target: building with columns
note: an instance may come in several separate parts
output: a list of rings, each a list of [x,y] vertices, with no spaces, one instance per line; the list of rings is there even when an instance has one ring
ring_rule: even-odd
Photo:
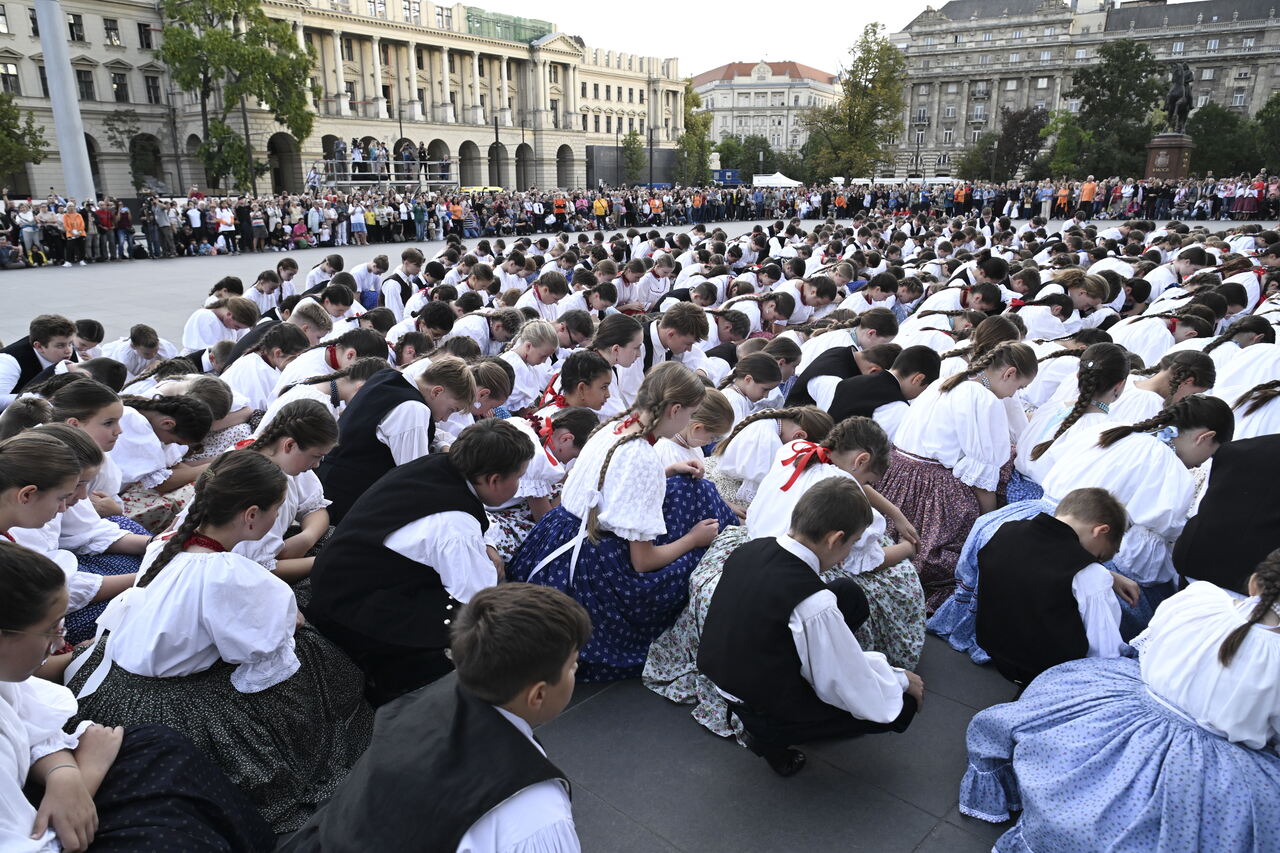
[[[891,39],[904,53],[908,63],[903,124],[880,175],[891,177],[949,176],[964,149],[984,133],[999,130],[1002,107],[1079,110],[1079,100],[1069,97],[1075,70],[1096,62],[1099,47],[1108,42],[1126,38],[1147,45],[1160,63],[1188,62],[1195,78],[1193,109],[1211,101],[1247,116],[1256,113],[1280,87],[1280,25],[1275,0],[1201,0],[1177,4],[1158,0],[1119,2],[1094,0],[953,0],[936,9],[929,7]]]
[[[395,153],[405,145],[427,145],[430,160],[448,161],[450,182],[463,186],[584,187],[589,145],[615,145],[614,127],[634,128],[657,148],[671,148],[682,129],[684,84],[675,59],[638,56],[589,47],[549,22],[491,12],[464,5],[446,6],[420,0],[261,0],[267,16],[290,23],[299,42],[314,51],[315,121],[311,137],[297,141],[258,104],[248,105],[249,137],[256,156],[270,166],[258,189],[300,191],[311,163],[332,158],[337,141],[378,139]],[[206,184],[196,152],[202,142],[198,97],[176,90],[158,56],[162,22],[153,0],[62,0],[96,190],[121,197],[134,196],[130,168],[140,168],[156,191],[183,194],[188,186]],[[54,136],[32,0],[0,0],[0,84],[46,127],[46,140]],[[7,179],[14,194],[38,194],[62,183],[56,149],[42,161]],[[121,150],[108,141],[107,121],[122,107],[138,114],[138,130]]]
[[[806,109],[817,106],[828,106],[838,100],[841,93],[837,76],[796,62],[760,62],[754,63],[739,62],[726,64],[697,75],[693,79],[694,90],[702,97],[702,110],[712,113],[710,132],[713,143],[731,136],[743,137],[757,135],[766,138],[774,150],[798,152],[809,136],[799,120]]]

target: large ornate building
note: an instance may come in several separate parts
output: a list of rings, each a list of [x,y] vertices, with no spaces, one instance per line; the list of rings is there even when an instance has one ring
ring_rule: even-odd
[[[717,142],[730,136],[743,137],[753,135],[765,137],[773,149],[797,152],[807,140],[807,132],[800,126],[799,117],[810,107],[831,105],[840,95],[838,79],[835,75],[794,62],[761,62],[754,63],[739,62],[726,64],[697,75],[692,79],[694,89],[702,98],[702,110],[712,113],[711,139]]]
[[[1275,0],[1206,0],[1177,4],[1154,0],[1114,3],[1083,0],[954,0],[936,9],[928,8],[891,39],[905,53],[908,63],[904,124],[882,173],[886,176],[947,176],[965,148],[985,132],[998,130],[1002,107],[1078,110],[1079,101],[1069,97],[1074,71],[1095,62],[1100,45],[1127,38],[1147,45],[1161,63],[1188,62],[1195,76],[1194,107],[1213,102],[1248,115],[1257,111],[1280,86],[1280,27]]]
[[[314,50],[315,124],[310,138],[295,141],[265,110],[248,106],[249,136],[256,156],[270,166],[258,189],[300,191],[311,163],[332,157],[336,141],[379,139],[395,152],[407,144],[427,144],[430,160],[447,161],[449,180],[462,186],[573,187],[584,186],[590,146],[615,146],[617,133],[639,132],[655,149],[671,148],[682,130],[684,85],[675,59],[640,56],[587,46],[549,22],[418,0],[261,0],[268,16],[290,23],[298,41]],[[71,57],[97,192],[134,196],[132,172],[140,169],[153,189],[176,193],[207,182],[195,153],[202,142],[198,99],[176,90],[158,56],[163,24],[155,0],[63,0]],[[0,1],[0,85],[42,124],[53,148],[53,121],[32,0]],[[13,194],[41,194],[63,183],[57,150],[50,150],[43,162],[7,179]],[[137,131],[125,139],[108,132],[112,116],[123,108],[137,112]]]

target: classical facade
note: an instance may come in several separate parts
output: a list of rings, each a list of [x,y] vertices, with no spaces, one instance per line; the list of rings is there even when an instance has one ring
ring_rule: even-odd
[[[1128,38],[1147,45],[1161,63],[1188,62],[1195,78],[1195,108],[1211,101],[1244,114],[1255,114],[1280,87],[1280,25],[1274,0],[1206,0],[1178,4],[1149,0],[1111,4],[1090,0],[953,0],[937,9],[928,8],[891,39],[905,53],[908,63],[903,126],[881,175],[897,177],[947,176],[965,148],[985,132],[998,130],[1002,108],[1079,109],[1079,101],[1069,97],[1075,70],[1094,63],[1101,44]]]
[[[379,139],[395,152],[409,144],[427,144],[430,160],[447,161],[449,181],[463,186],[574,187],[585,185],[587,145],[614,143],[614,127],[641,132],[655,148],[671,148],[682,129],[684,84],[675,59],[637,56],[589,47],[549,22],[511,16],[463,5],[445,6],[419,0],[261,0],[267,15],[290,24],[299,43],[312,48],[315,122],[311,137],[296,141],[258,105],[248,105],[249,138],[258,158],[270,166],[258,189],[300,191],[311,163],[331,158],[337,141]],[[141,168],[149,185],[161,192],[183,193],[191,184],[206,185],[196,153],[202,141],[198,98],[176,90],[158,56],[163,24],[154,0],[64,0],[71,57],[97,190],[119,196],[133,196],[131,170]],[[52,118],[32,0],[0,2],[0,85],[46,126],[46,139],[53,139]],[[62,183],[57,151],[50,151],[43,162],[9,178],[12,192],[41,194]],[[123,107],[137,112],[138,131],[124,141],[108,131],[112,118]]]
[[[699,74],[693,78],[693,88],[702,98],[702,110],[712,113],[710,132],[712,140],[717,142],[730,136],[742,137],[756,135],[765,137],[774,149],[797,153],[807,139],[807,132],[801,127],[799,119],[807,108],[833,104],[840,96],[838,76],[795,62],[761,62],[754,63],[730,63]]]

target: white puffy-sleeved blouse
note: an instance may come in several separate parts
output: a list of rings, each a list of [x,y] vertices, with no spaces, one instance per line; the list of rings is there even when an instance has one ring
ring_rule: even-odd
[[[1259,343],[1247,347],[1218,372],[1216,378],[1216,385],[1224,387],[1229,386],[1244,386],[1251,387],[1280,377],[1280,344],[1271,344]]]
[[[1109,331],[1114,342],[1143,358],[1145,365],[1155,365],[1175,344],[1174,335],[1164,318],[1151,319],[1129,318],[1111,327]]]
[[[278,555],[284,544],[285,535],[295,522],[301,522],[305,516],[327,507],[332,502],[324,498],[323,488],[316,474],[312,470],[286,477],[286,493],[275,522],[267,534],[258,540],[240,542],[233,547],[232,552],[250,559],[269,571],[275,569]],[[170,525],[170,530],[175,530],[183,523],[191,505],[189,501]],[[143,563],[143,570],[152,562],[149,556]]]
[[[0,848],[9,853],[55,853],[61,849],[52,825],[38,839],[30,837],[36,818],[36,811],[22,791],[32,764],[44,757],[60,750],[75,750],[79,736],[92,723],[82,720],[74,734],[64,733],[63,726],[77,712],[77,703],[68,688],[33,676],[22,682],[0,682]]]
[[[589,439],[567,477],[561,500],[565,509],[584,521],[592,506],[598,506],[598,526],[630,541],[650,541],[667,532],[662,510],[666,487],[665,470],[654,447],[645,439],[633,439],[620,446],[610,459],[603,485],[598,489],[601,469],[610,450],[625,437],[618,432],[620,422],[602,428]]]
[[[182,337],[182,354],[211,347],[223,340],[236,341],[239,337],[241,332],[226,326],[212,309],[202,308],[192,313],[184,326]]]
[[[1069,443],[1070,438],[1097,423],[1116,424],[1110,417],[1095,406],[1091,406],[1064,434],[1058,437],[1038,459],[1032,460],[1031,455],[1035,446],[1053,437],[1074,406],[1075,400],[1065,403],[1042,406],[1035,412],[1016,447],[1015,468],[1024,476],[1038,483],[1042,481]]]
[[[1184,527],[1195,489],[1195,479],[1171,448],[1152,434],[1134,433],[1105,448],[1097,447],[1098,434],[1114,424],[1098,420],[1074,435],[1042,481],[1046,498],[1058,502],[1074,489],[1092,487],[1104,488],[1124,505],[1133,524],[1126,533],[1115,563],[1139,583],[1155,583],[1171,579],[1175,576],[1171,555],[1173,543]]]
[[[280,376],[280,371],[273,366],[259,353],[248,353],[235,362],[220,376],[236,394],[242,395],[247,405],[256,411],[265,411],[270,403],[275,399],[275,388]]]
[[[122,488],[135,482],[146,488],[155,488],[172,475],[164,445],[156,435],[147,417],[130,406],[125,406],[120,421],[122,432],[108,455],[119,471]]]
[[[520,479],[515,496],[497,509],[509,508],[522,503],[529,497],[542,498],[552,498],[556,485],[564,481],[575,460],[565,463],[560,462],[547,448],[528,420],[520,417],[513,417],[506,421],[525,434],[533,444],[535,451],[524,474]]]
[[[718,462],[718,470],[727,476],[742,481],[736,496],[741,500],[750,501],[754,499],[760,482],[768,472],[782,444],[780,435],[781,421],[776,419],[762,419],[747,425],[726,447]]]
[[[1231,632],[1246,622],[1259,599],[1238,600],[1210,582],[1196,582],[1159,605],[1147,629],[1132,641],[1139,651],[1142,676],[1152,694],[1193,718],[1200,726],[1233,742],[1255,749],[1280,743],[1280,631],[1260,624],[1252,627],[1229,666],[1223,667],[1217,658],[1221,644]]]
[[[332,403],[329,386],[325,383],[320,385],[297,384],[270,402],[254,434],[255,438],[261,434],[283,407],[293,401],[303,399],[314,400],[323,404],[330,413],[336,420],[343,406],[340,402],[336,408]]]
[[[789,532],[792,512],[802,496],[814,485],[826,479],[837,477],[857,481],[852,475],[834,465],[813,461],[798,476],[784,492],[783,488],[796,472],[793,464],[783,464],[812,444],[807,441],[796,441],[782,447],[777,451],[773,463],[764,478],[748,511],[747,526],[751,538],[787,536]],[[843,565],[852,574],[859,574],[876,569],[884,563],[884,553],[880,540],[886,529],[886,520],[878,510],[872,507],[872,521],[855,544]]]
[[[912,402],[895,438],[895,444],[901,450],[918,458],[936,460],[949,469],[955,477],[970,486],[993,491],[997,488],[1001,468],[1012,454],[1008,419],[1002,401],[977,381],[965,381],[950,392],[942,393],[939,383],[934,383]]]
[[[259,692],[286,680],[301,668],[294,649],[297,607],[293,591],[287,584],[251,560],[236,553],[197,553],[181,552],[145,587],[130,588],[111,602],[98,620],[99,630],[110,630],[106,656],[128,672],[145,677],[180,677],[205,671],[221,660],[236,666],[230,680],[241,693]],[[145,572],[165,543],[159,538],[149,547],[141,570]]]

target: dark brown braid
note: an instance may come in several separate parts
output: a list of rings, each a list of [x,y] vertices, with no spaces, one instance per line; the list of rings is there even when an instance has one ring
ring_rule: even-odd
[[[1232,406],[1233,409],[1239,410],[1248,403],[1248,407],[1243,410],[1242,414],[1250,415],[1262,408],[1274,399],[1280,396],[1280,380],[1272,380],[1254,386],[1239,397]]]
[[[1183,430],[1201,427],[1214,431],[1218,442],[1225,443],[1231,441],[1234,430],[1234,419],[1230,407],[1220,399],[1199,394],[1195,394],[1163,409],[1153,417],[1135,424],[1111,428],[1101,433],[1097,446],[1106,448],[1135,433],[1150,433],[1172,424]]]
[[[1067,416],[1052,436],[1034,447],[1030,455],[1032,461],[1037,460],[1089,410],[1098,394],[1123,381],[1127,371],[1127,351],[1119,345],[1102,343],[1092,345],[1079,354],[1080,364],[1077,376],[1078,396]]]
[[[814,406],[794,407],[762,410],[749,415],[737,424],[729,435],[718,444],[712,455],[722,456],[730,443],[750,424],[763,420],[792,420],[798,423],[805,432],[808,440],[819,443],[827,436],[835,423],[829,414]]]
[[[1254,625],[1259,624],[1262,620],[1280,600],[1280,549],[1270,553],[1258,566],[1254,575],[1259,587],[1259,600],[1245,624],[1239,626],[1228,635],[1219,648],[1218,661],[1225,667],[1230,666],[1236,654]]]
[[[941,393],[948,393],[993,365],[1014,366],[1020,375],[1034,377],[1037,371],[1037,365],[1034,352],[1028,345],[1015,342],[1006,341],[998,345],[980,357],[971,361],[965,371],[954,375],[945,380],[940,387]]]
[[[338,428],[333,416],[323,404],[313,399],[299,399],[290,402],[281,408],[263,430],[246,449],[265,451],[283,438],[292,438],[301,449],[334,445],[338,439]]]
[[[184,549],[187,539],[205,524],[219,525],[228,523],[239,513],[255,505],[263,509],[279,504],[284,499],[286,478],[281,468],[260,454],[249,450],[234,450],[215,459],[195,482],[195,495],[189,506],[186,518],[167,540],[154,561],[136,585],[145,587]]]
[[[1262,316],[1250,315],[1232,322],[1220,335],[1200,351],[1207,354],[1233,339],[1237,334],[1259,334],[1266,338],[1269,333],[1271,340],[1267,342],[1274,343],[1275,334],[1274,329]]]

